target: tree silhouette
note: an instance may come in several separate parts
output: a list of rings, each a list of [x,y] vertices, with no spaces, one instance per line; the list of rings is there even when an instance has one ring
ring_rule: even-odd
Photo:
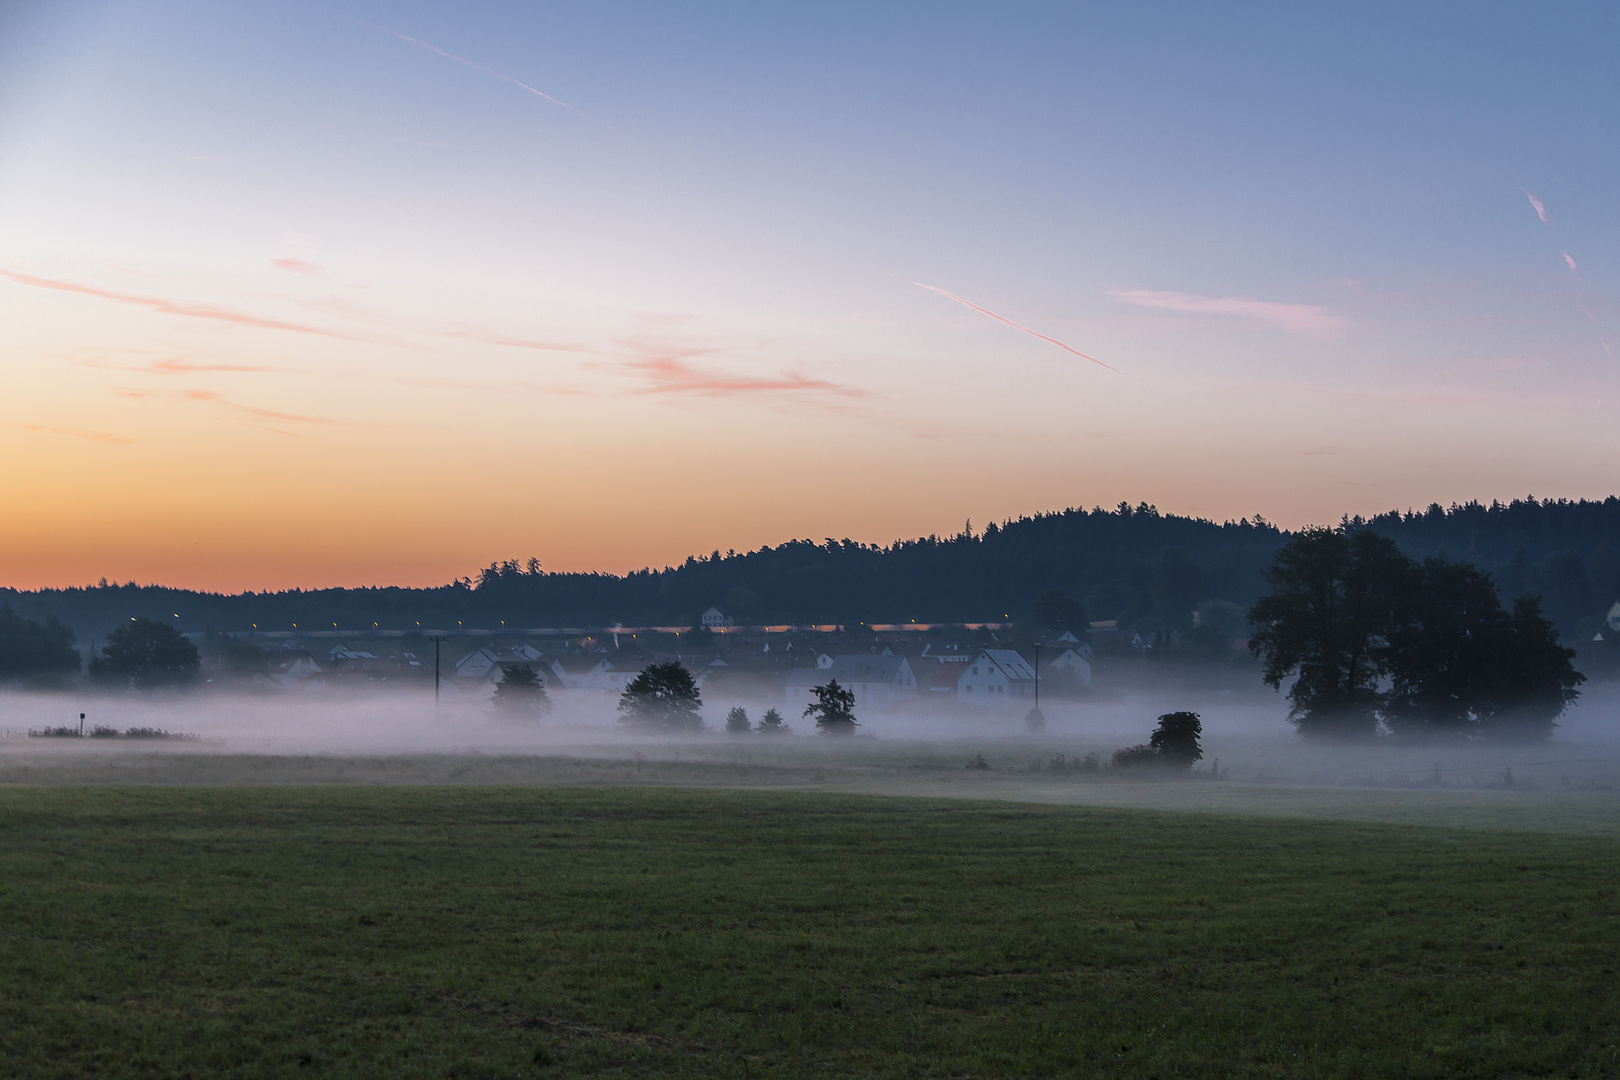
[[[701,696],[691,673],[678,661],[667,661],[650,665],[636,676],[626,687],[617,706],[621,723],[651,731],[694,732],[702,729]]]
[[[105,685],[130,687],[141,690],[185,685],[195,681],[200,667],[200,657],[196,646],[171,624],[143,617],[137,617],[109,632],[101,656],[92,660],[89,666],[90,677]]]
[[[517,664],[504,667],[501,680],[495,686],[492,703],[496,712],[512,719],[531,719],[550,710],[551,704],[545,685],[531,665]]]
[[[748,734],[752,729],[746,710],[741,705],[730,709],[727,714],[725,723],[726,731],[730,734]]]
[[[779,711],[774,708],[769,708],[761,717],[757,729],[759,734],[774,735],[784,735],[791,734],[791,728],[785,723]]]
[[[814,716],[816,726],[825,735],[851,735],[858,723],[854,715],[855,698],[853,692],[840,686],[835,678],[828,683],[813,688],[811,692],[815,700],[806,706],[803,716],[808,717]]]
[[[1202,731],[1200,715],[1186,710],[1160,715],[1157,727],[1150,737],[1149,745],[1163,765],[1183,771],[1189,771],[1193,764],[1203,758],[1200,740]]]
[[[73,631],[52,617],[43,624],[19,615],[7,604],[0,607],[0,684],[13,683],[44,685],[63,682],[79,673],[82,658],[74,647]]]
[[[1578,687],[1586,678],[1572,667],[1575,651],[1559,644],[1557,629],[1542,614],[1536,597],[1516,598],[1508,623],[1509,632],[1500,639],[1495,652],[1493,700],[1478,719],[1479,733],[1483,739],[1500,742],[1544,741],[1551,736],[1557,718],[1579,695]]]
[[[1263,679],[1275,689],[1289,675],[1298,675],[1289,693],[1290,717],[1302,735],[1343,739],[1372,737],[1377,731],[1378,681],[1384,665],[1383,648],[1395,626],[1395,598],[1412,565],[1388,538],[1364,529],[1349,536],[1331,529],[1307,529],[1279,550],[1265,575],[1272,592],[1253,603],[1248,618],[1257,628],[1250,638],[1250,650],[1264,661]]]

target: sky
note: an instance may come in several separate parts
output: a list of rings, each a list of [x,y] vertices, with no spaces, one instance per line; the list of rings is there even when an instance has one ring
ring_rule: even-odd
[[[1620,71],[1611,58],[1620,9],[1602,4],[636,4],[0,0],[0,584],[29,588],[121,579],[220,590],[447,582],[498,559],[538,557],[546,569],[622,571],[800,537],[886,542],[1050,510],[1126,502],[1223,520],[1259,514],[1288,528],[1427,503],[1620,493],[1620,321]]]

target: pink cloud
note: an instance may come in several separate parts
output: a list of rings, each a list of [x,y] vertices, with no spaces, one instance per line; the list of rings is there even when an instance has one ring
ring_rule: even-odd
[[[284,370],[266,366],[217,363],[196,363],[176,357],[154,361],[146,369],[125,369],[129,370],[147,370],[159,373],[170,374],[214,372],[250,373]]]
[[[1567,265],[1572,272],[1578,272],[1576,261],[1566,252],[1560,251]]]
[[[795,373],[783,373],[775,377],[739,376],[700,370],[692,367],[680,355],[671,355],[627,362],[623,366],[647,378],[650,384],[641,392],[655,394],[692,394],[715,397],[765,393],[796,392],[821,392],[843,397],[869,397],[866,391],[825,380],[809,378]]]
[[[322,267],[315,263],[301,259],[289,258],[271,259],[269,265],[275,269],[317,278],[328,278],[327,274]]]
[[[1347,320],[1321,306],[1266,301],[1242,297],[1213,297],[1174,292],[1134,289],[1115,289],[1106,291],[1109,298],[1138,306],[1196,314],[1232,316],[1265,323],[1291,333],[1321,336],[1339,330],[1347,324]]]
[[[1521,188],[1540,220],[1544,223],[1548,222],[1548,216],[1542,202],[1533,194],[1527,189]]]
[[[143,307],[163,313],[236,325],[301,333],[348,341],[367,342],[377,340],[369,337],[343,333],[309,325],[253,315],[209,305],[191,304],[154,297],[119,292],[0,269],[0,277],[22,285],[59,291]]]

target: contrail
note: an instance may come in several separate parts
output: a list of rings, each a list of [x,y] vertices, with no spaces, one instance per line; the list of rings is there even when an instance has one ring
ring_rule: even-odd
[[[1566,252],[1560,251],[1563,257],[1570,270],[1573,272],[1578,273],[1578,268],[1575,260]]]
[[[1544,223],[1548,222],[1548,216],[1542,202],[1533,194],[1527,189],[1521,187],[1521,191],[1525,194],[1530,203],[1536,212],[1540,220]]]
[[[439,48],[433,45],[379,25],[376,29],[402,40],[469,67],[489,76],[513,85],[569,110],[586,119],[595,119],[575,107],[516,79],[483,66],[470,60]]]
[[[1059,340],[1037,332],[943,289],[919,282],[912,281],[911,283],[927,290],[946,297],[1025,333],[1056,346],[1076,356],[1089,361],[1115,373],[1137,381],[1144,381],[1137,377],[1124,372],[1077,350]]]

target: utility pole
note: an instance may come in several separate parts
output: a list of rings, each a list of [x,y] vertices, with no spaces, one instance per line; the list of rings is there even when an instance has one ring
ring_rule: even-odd
[[[435,643],[435,669],[434,673],[435,705],[436,714],[439,706],[441,674],[440,673],[440,647],[442,642],[447,639],[445,635],[430,635],[429,639]]]
[[[1034,676],[1034,706],[1025,717],[1026,729],[1032,734],[1038,734],[1044,732],[1046,728],[1045,718],[1039,707],[1040,675],[1039,666],[1041,643],[1034,643],[1033,647],[1035,651]]]

